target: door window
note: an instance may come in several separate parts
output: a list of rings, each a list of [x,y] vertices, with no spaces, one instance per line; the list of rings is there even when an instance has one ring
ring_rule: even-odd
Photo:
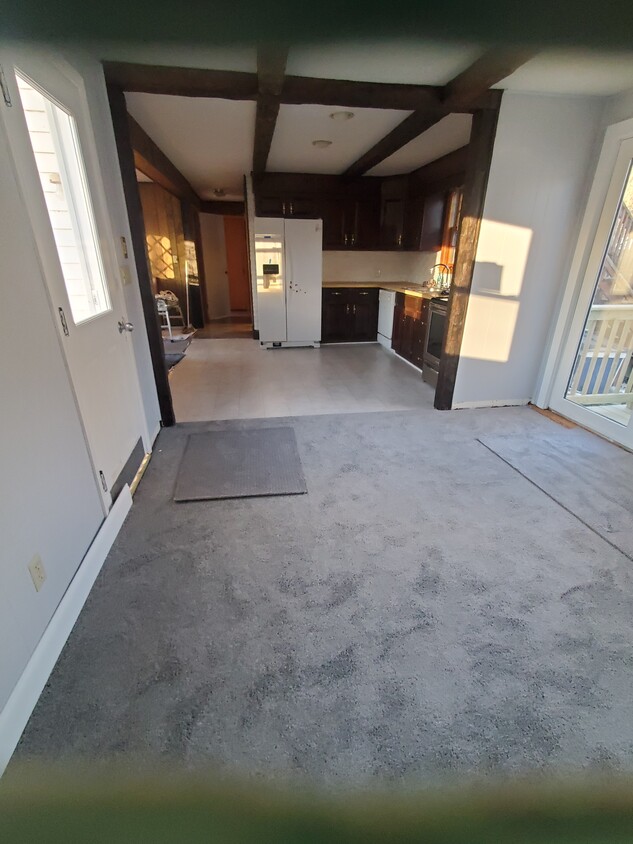
[[[111,306],[99,248],[95,222],[74,117],[17,72],[16,77],[31,143],[53,233],[74,323],[78,324],[109,310]]]
[[[572,369],[566,392],[567,399],[625,427],[630,422],[633,405],[633,168],[629,165],[627,176],[594,289],[594,293]]]

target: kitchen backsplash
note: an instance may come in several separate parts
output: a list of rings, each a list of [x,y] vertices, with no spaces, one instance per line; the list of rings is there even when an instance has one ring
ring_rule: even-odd
[[[436,253],[380,251],[323,251],[323,281],[348,281],[352,282],[373,281],[422,283],[430,278],[430,269],[437,260]]]

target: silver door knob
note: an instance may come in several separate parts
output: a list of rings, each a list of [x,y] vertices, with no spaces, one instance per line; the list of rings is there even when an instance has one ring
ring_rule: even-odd
[[[125,331],[130,332],[134,331],[134,326],[131,322],[127,322],[122,319],[118,323],[118,329],[121,334]]]

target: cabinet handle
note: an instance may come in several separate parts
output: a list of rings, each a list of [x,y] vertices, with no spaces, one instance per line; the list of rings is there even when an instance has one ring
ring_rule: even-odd
[[[356,244],[355,243],[356,237],[354,233],[351,236],[351,244],[352,246]]]
[[[286,203],[287,202],[283,201],[282,206],[282,213],[285,217],[286,213]]]
[[[346,247],[348,244],[348,236],[346,233],[344,236],[344,243]]]
[[[350,304],[346,305],[346,315],[349,315],[349,305]]]
[[[294,213],[293,203],[291,201],[290,203],[290,214],[293,215]]]
[[[334,295],[341,295],[341,293],[337,291],[332,291],[332,292],[330,295],[336,296]]]
[[[402,245],[402,240],[403,238],[401,233],[400,235],[399,233],[397,241],[399,247],[400,246]]]
[[[353,315],[355,315],[356,311],[356,306],[354,303],[353,308]]]

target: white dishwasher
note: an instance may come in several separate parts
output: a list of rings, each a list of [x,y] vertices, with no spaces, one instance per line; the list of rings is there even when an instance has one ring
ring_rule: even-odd
[[[391,344],[393,324],[393,320],[396,294],[395,291],[380,289],[379,294],[378,334],[377,336],[378,342],[386,348],[391,349]]]

